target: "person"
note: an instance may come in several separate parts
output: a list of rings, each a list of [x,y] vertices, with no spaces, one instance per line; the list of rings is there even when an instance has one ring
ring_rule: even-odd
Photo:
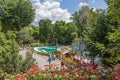
[[[49,64],[51,64],[52,58],[51,54],[49,54],[48,59]]]
[[[56,55],[54,53],[53,55],[53,60],[55,60],[56,59]]]
[[[64,63],[65,62],[61,61],[61,67],[64,67]]]

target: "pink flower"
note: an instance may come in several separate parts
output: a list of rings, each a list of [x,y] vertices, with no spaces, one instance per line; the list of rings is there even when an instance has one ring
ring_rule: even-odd
[[[89,78],[89,74],[87,72],[85,76],[87,77],[85,78]]]
[[[22,79],[25,80],[27,80],[27,78]]]
[[[80,76],[76,73],[75,72],[75,77],[79,77]]]
[[[77,70],[78,69],[75,69],[71,72],[75,73]]]
[[[112,73],[111,72],[111,76],[114,76],[116,74]]]
[[[100,78],[101,74],[99,73],[98,72],[97,77]]]
[[[120,72],[120,66],[115,66],[114,69],[116,72]]]
[[[120,75],[116,74],[115,77],[116,80],[120,80]]]
[[[84,78],[80,78],[80,80],[84,80]]]
[[[108,67],[108,69],[111,73],[112,72],[112,68],[110,67]]]

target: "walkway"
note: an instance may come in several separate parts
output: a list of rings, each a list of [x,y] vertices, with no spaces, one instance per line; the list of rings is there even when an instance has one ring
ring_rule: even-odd
[[[49,64],[47,61],[48,57],[46,56],[35,54],[33,54],[33,58],[37,59],[36,60],[36,62],[40,68],[44,70],[46,67],[47,66],[44,66]],[[62,66],[61,65],[61,64],[60,60],[56,59],[57,60],[52,61],[52,64],[54,64],[58,67]],[[20,53],[20,55],[22,55],[25,60],[25,58],[27,50],[22,50],[18,53]]]

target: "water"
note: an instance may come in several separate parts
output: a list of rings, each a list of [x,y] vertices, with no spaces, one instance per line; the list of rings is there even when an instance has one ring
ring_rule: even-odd
[[[45,52],[49,52],[47,53],[52,52],[53,52],[57,50],[58,47],[56,46],[43,46],[45,47],[39,47],[38,50]]]

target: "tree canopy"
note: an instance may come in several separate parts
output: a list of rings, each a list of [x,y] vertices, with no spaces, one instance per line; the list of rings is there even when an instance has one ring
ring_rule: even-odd
[[[10,30],[19,30],[24,27],[28,25],[33,21],[34,17],[35,11],[32,6],[32,5],[29,0],[0,0],[0,17],[1,23],[3,27],[3,31]]]

